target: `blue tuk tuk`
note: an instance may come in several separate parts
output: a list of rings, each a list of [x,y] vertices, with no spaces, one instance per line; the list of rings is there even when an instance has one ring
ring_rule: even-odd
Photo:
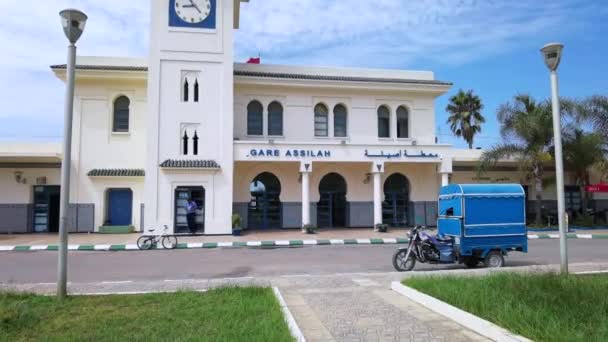
[[[528,252],[526,220],[525,191],[520,184],[451,184],[440,189],[438,204],[438,232],[436,236],[427,235],[420,227],[415,227],[409,234],[410,241],[407,247],[400,248],[393,256],[393,266],[400,271],[410,271],[416,262],[437,263],[463,263],[469,267],[476,267],[481,261],[487,267],[503,267],[504,257],[510,251]]]

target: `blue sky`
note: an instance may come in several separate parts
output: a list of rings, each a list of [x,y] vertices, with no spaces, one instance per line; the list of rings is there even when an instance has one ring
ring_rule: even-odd
[[[444,109],[450,96],[460,88],[473,90],[480,95],[485,105],[484,114],[488,121],[475,145],[488,146],[500,140],[495,116],[496,108],[519,92],[528,93],[538,98],[549,97],[548,72],[542,63],[539,48],[549,41],[562,41],[566,46],[560,71],[561,95],[575,97],[608,93],[608,64],[605,60],[608,50],[606,43],[608,9],[602,1],[564,0],[546,1],[450,0],[348,0],[253,0],[242,6],[241,28],[236,35],[236,61],[245,61],[247,57],[261,55],[263,63],[409,69],[434,71],[437,79],[454,82],[454,90],[438,99],[436,106],[439,141],[463,147],[464,143],[452,137],[445,123],[447,116]],[[33,0],[27,7],[18,1],[0,1],[0,13],[4,14],[0,26],[0,42],[4,52],[0,57],[0,140],[59,140],[62,134],[63,84],[51,74],[48,65],[65,62],[65,44],[57,14],[63,8],[74,7],[84,10],[90,18],[86,31],[79,44],[80,55],[146,56],[148,43],[149,0],[54,0]]]

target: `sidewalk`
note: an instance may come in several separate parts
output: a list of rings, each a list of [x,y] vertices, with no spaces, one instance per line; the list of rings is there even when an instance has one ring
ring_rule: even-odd
[[[178,235],[178,249],[183,249],[233,247],[280,247],[317,245],[372,244],[407,244],[407,229],[392,229],[385,233],[374,232],[370,227],[365,229],[326,229],[320,230],[315,234],[304,234],[299,229],[263,231],[247,231],[241,236],[200,236]],[[69,249],[73,251],[113,251],[138,250],[136,243],[141,234],[137,233],[132,234],[69,234]],[[57,250],[58,234],[20,234],[18,235],[0,235],[0,251],[34,251]],[[568,239],[608,239],[608,230],[580,230],[575,233],[568,233]],[[542,233],[536,232],[529,232],[528,239],[558,239],[560,235],[556,232]]]

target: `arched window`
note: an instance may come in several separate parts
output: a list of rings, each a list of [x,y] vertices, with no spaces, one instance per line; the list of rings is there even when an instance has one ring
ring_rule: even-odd
[[[188,155],[188,154],[189,137],[186,130],[184,130],[184,134],[182,138],[182,143],[183,147],[182,149],[183,155]]]
[[[383,138],[389,138],[390,136],[390,113],[389,108],[383,105],[378,108],[377,114],[378,116],[378,137]]]
[[[322,104],[316,104],[314,111],[315,116],[314,117],[314,121],[315,137],[328,137],[328,110],[326,106]]]
[[[199,102],[199,86],[198,79],[195,80],[194,89],[194,102]]]
[[[257,101],[253,101],[248,104],[247,110],[247,134],[253,136],[259,136],[263,135],[263,107],[261,103]]]
[[[409,138],[409,115],[408,110],[404,106],[400,106],[397,110],[397,137],[400,138]]]
[[[184,79],[183,90],[183,100],[184,102],[188,102],[189,100],[189,83],[187,78]]]
[[[280,103],[275,101],[270,104],[268,108],[268,135],[273,136],[283,136],[283,108]]]
[[[113,116],[113,132],[128,132],[129,130],[130,100],[125,96],[120,96],[114,101]]]
[[[334,137],[347,137],[347,108],[343,105],[339,104],[334,107]]]
[[[196,130],[194,131],[193,142],[193,155],[198,155],[198,146],[199,138]]]

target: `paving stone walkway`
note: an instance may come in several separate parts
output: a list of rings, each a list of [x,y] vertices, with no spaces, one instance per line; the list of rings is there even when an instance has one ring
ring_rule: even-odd
[[[308,341],[435,341],[486,341],[486,339],[390,290],[390,282],[401,277],[392,275],[360,276],[355,275],[347,277],[310,277],[278,279],[274,282],[281,290],[289,308]]]

